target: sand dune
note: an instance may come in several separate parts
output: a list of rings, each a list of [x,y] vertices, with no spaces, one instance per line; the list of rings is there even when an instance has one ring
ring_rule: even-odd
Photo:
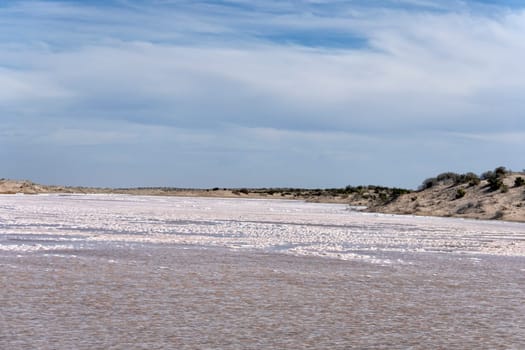
[[[432,216],[457,217],[481,219],[493,219],[525,222],[525,186],[515,186],[515,179],[519,177],[525,178],[524,173],[509,173],[504,176],[502,189],[490,190],[488,180],[482,180],[479,184],[472,186],[468,184],[453,184],[441,183],[428,189],[403,195],[391,202],[383,205],[376,205],[366,209],[375,212]]]

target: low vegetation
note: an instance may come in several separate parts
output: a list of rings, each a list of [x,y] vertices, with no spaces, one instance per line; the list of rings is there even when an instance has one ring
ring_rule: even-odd
[[[411,190],[400,188],[369,185],[367,186],[353,186],[349,185],[341,188],[326,188],[328,189],[316,188],[311,189],[303,188],[253,188],[231,189],[232,193],[237,195],[271,197],[281,198],[302,199],[309,201],[320,202],[346,202],[354,204],[366,205],[377,204],[384,204],[393,201],[401,195],[412,192]]]
[[[466,193],[465,189],[461,188],[457,189],[456,192],[455,199],[459,199],[464,197],[466,194]]]
[[[470,186],[475,186],[479,184],[481,180],[479,176],[471,172],[460,174],[452,172],[447,172],[440,174],[436,177],[429,178],[423,181],[422,185],[418,189],[423,190],[428,189],[440,184],[445,184],[454,186],[461,184],[467,184]]]
[[[393,202],[370,208],[369,211],[400,214],[440,216],[450,216],[483,219],[493,219],[517,221],[525,222],[525,193],[521,188],[525,186],[525,169],[521,172],[514,172],[501,166],[491,170],[484,172],[478,176],[471,172],[463,174],[451,172],[446,172],[424,180],[417,192],[408,196],[401,196]]]
[[[478,175],[471,172],[463,173],[445,172],[425,180],[417,191],[400,188],[370,185],[366,186],[349,186],[338,188],[295,188],[291,187],[275,188],[219,188],[199,189],[167,187],[113,188],[68,187],[39,185],[28,181],[16,181],[0,179],[0,193],[23,193],[27,194],[48,193],[112,193],[138,195],[184,196],[197,196],[243,198],[275,198],[303,200],[313,202],[345,203],[354,206],[366,206],[368,211],[402,214],[445,216],[454,216],[489,219],[494,218],[506,220],[525,221],[525,191],[521,189],[525,184],[525,172],[513,172],[501,166]]]
[[[486,171],[479,176],[474,173],[470,172],[463,174],[448,172],[442,173],[437,176],[426,179],[419,188],[420,191],[432,188],[439,185],[445,185],[454,186],[466,184],[470,187],[478,186],[482,181],[486,181],[487,183],[486,187],[491,191],[501,190],[504,192],[508,191],[508,186],[504,184],[504,177],[512,172],[501,165],[493,170]],[[514,187],[524,186],[525,181],[521,176],[515,179]]]

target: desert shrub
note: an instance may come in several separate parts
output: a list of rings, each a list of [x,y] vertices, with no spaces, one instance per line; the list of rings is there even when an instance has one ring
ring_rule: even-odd
[[[392,188],[391,193],[392,198],[395,199],[404,194],[410,193],[410,191],[405,189],[399,188]]]
[[[358,191],[356,187],[349,185],[345,187],[345,192],[348,193],[357,193]]]
[[[488,180],[495,175],[494,172],[489,170],[490,171],[487,171],[481,174],[481,176],[480,176],[482,180]]]
[[[507,169],[503,166],[501,166],[496,168],[495,167],[494,173],[498,176],[503,176],[507,174],[508,173]]]
[[[494,171],[488,171],[482,174],[482,178],[487,180],[488,182],[488,186],[491,191],[495,191],[499,189],[503,189],[503,193],[508,191],[508,187],[507,186],[503,184],[503,180],[504,176],[508,173],[508,171],[505,167],[501,166],[496,168],[495,167]]]
[[[423,190],[431,188],[441,183],[448,184],[452,184],[457,185],[467,183],[471,186],[479,185],[481,179],[475,174],[471,172],[464,174],[460,174],[452,172],[445,172],[440,174],[436,177],[432,177],[424,180],[422,184],[419,188],[419,190]]]
[[[514,186],[516,187],[520,187],[524,185],[525,185],[525,179],[522,177],[517,177],[516,179],[515,177]]]
[[[455,196],[455,199],[459,199],[464,197],[466,194],[466,193],[465,189],[461,188],[457,189]]]
[[[433,178],[428,178],[424,180],[422,184],[419,188],[421,190],[429,189],[433,187],[438,184],[438,180],[436,178],[432,177]]]
[[[500,210],[498,210],[492,218],[493,219],[499,219],[503,218],[504,214],[505,214],[504,211]]]
[[[451,183],[456,183],[460,180],[461,176],[461,175],[456,173],[450,172],[444,172],[446,173],[439,174],[436,178],[438,182]]]
[[[220,189],[217,187],[215,187],[211,190],[213,191],[217,191]]]
[[[488,184],[489,188],[491,191],[495,191],[499,189],[503,186],[503,180],[498,176],[494,173],[489,179],[488,177]]]
[[[239,192],[243,194],[247,194],[249,193],[248,189],[244,188],[240,189]]]
[[[503,193],[507,193],[509,190],[508,186],[504,184],[499,188],[501,188],[501,192]]]
[[[460,183],[468,183],[469,186],[475,186],[479,184],[480,182],[480,178],[475,174],[471,172],[467,172],[469,173],[463,174],[461,175],[460,179]]]
[[[332,188],[324,190],[329,193],[327,194],[333,195],[331,196],[336,196],[340,194],[344,193],[344,190],[337,188]]]
[[[465,214],[470,211],[474,208],[475,208],[475,204],[471,202],[470,202],[465,205],[464,205],[456,210],[456,213],[459,214]]]
[[[481,181],[479,177],[476,176],[476,178],[473,178],[468,181],[468,185],[471,187],[479,185]]]

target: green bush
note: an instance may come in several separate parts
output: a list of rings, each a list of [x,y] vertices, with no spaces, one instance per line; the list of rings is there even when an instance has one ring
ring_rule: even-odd
[[[520,187],[524,185],[525,185],[525,179],[522,177],[517,177],[516,179],[515,177],[514,186],[516,187]]]
[[[455,199],[459,199],[464,197],[466,195],[466,191],[462,188],[458,188],[456,192]]]
[[[468,172],[468,173],[461,175],[462,179],[462,183],[468,183],[469,186],[475,186],[479,184],[480,182],[480,178],[475,174],[471,172]]]
[[[419,188],[421,190],[429,189],[433,187],[438,184],[438,180],[435,178],[428,178],[424,180],[422,184]]]
[[[499,189],[503,186],[503,181],[500,177],[495,174],[493,174],[488,180],[489,187],[491,191],[495,191]]]
[[[504,211],[500,210],[498,210],[492,218],[493,219],[499,219],[503,218],[504,214]]]
[[[436,178],[438,182],[449,183],[457,183],[460,181],[461,177],[461,175],[453,172],[444,172],[446,173],[439,174]]]
[[[470,187],[473,187],[479,185],[481,181],[479,177],[475,177],[477,178],[472,178],[468,183]]]
[[[474,173],[470,172],[463,174],[459,174],[452,172],[446,172],[440,174],[436,177],[429,178],[423,181],[422,185],[418,188],[421,190],[429,189],[439,184],[451,184],[458,185],[467,183],[471,186],[477,186],[480,182],[480,178]],[[495,173],[491,171],[484,174],[487,178],[493,175]]]
[[[481,174],[481,179],[484,180],[489,180],[490,178],[495,176],[495,175],[493,171],[487,171]]]
[[[501,166],[496,168],[495,167],[494,173],[498,176],[503,176],[507,174],[508,173],[507,169],[503,166]]]
[[[488,182],[488,186],[491,191],[495,191],[499,189],[502,189],[503,193],[508,191],[508,187],[507,186],[503,184],[503,179],[508,172],[508,171],[505,167],[501,166],[499,167],[498,167],[492,171],[488,171],[483,174],[482,175],[482,179],[486,179]]]

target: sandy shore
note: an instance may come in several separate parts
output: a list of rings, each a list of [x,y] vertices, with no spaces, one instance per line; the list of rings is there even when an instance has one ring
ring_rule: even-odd
[[[55,193],[100,194],[123,194],[153,196],[205,197],[208,198],[236,198],[302,200],[310,202],[325,203],[332,203],[349,204],[359,206],[370,206],[372,198],[366,192],[364,197],[361,193],[345,193],[340,189],[331,190],[323,189],[264,188],[250,189],[243,188],[233,189],[221,188],[203,189],[168,188],[164,187],[130,188],[104,188],[69,186],[54,186],[36,184],[27,180],[23,181],[2,179],[0,182],[0,194],[32,194]]]

